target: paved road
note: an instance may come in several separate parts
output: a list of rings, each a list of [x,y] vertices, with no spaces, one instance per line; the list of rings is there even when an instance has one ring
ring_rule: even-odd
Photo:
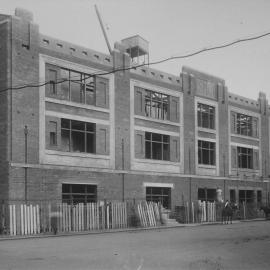
[[[246,222],[229,225],[215,225],[173,228],[158,230],[103,234],[93,235],[82,235],[63,237],[0,241],[0,270],[43,270],[60,269],[71,270],[90,269],[97,270],[102,269],[118,270],[122,269],[126,270],[171,269],[189,269],[194,270],[201,269],[214,270],[232,269],[236,270],[243,269],[270,269],[270,221],[261,221],[259,222]]]

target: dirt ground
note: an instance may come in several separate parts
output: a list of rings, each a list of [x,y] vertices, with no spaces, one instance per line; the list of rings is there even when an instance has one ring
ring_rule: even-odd
[[[231,269],[235,270],[242,269],[270,269],[270,221],[244,222],[229,225],[207,225],[132,232],[111,233],[55,237],[47,238],[0,241],[0,270],[40,270],[61,269],[70,270],[91,269],[95,270],[102,269],[118,270],[122,269],[127,270],[165,269],[216,270]]]

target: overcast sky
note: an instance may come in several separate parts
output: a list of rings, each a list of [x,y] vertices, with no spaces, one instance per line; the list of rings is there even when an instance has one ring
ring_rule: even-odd
[[[109,53],[94,9],[94,3],[97,5],[107,29],[109,39],[112,47],[115,42],[127,37],[138,34],[150,42],[150,62],[173,56],[182,55],[207,47],[219,45],[251,36],[255,36],[270,31],[270,0],[264,0],[134,0],[18,0],[0,0],[0,13],[7,14],[14,14],[15,7],[21,7],[31,10],[34,15],[34,21],[39,24],[41,33],[93,49],[102,52]],[[178,76],[184,64],[185,65],[222,78],[226,81],[229,91],[256,100],[260,91],[265,92],[270,102],[270,35],[259,40],[243,43],[224,49],[208,52],[186,59],[170,61],[164,64],[152,67]]]

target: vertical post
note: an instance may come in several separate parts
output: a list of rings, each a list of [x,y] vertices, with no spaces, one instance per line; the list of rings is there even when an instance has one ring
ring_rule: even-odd
[[[27,124],[24,128],[25,142],[25,203],[27,203],[27,187],[28,183],[26,182],[28,182],[27,167],[26,165],[28,161],[28,153],[27,151],[28,147],[27,143],[28,145],[28,129]]]
[[[122,199],[123,203],[125,199],[125,178],[124,173],[123,171],[122,174]],[[124,171],[124,139],[122,138],[121,146],[122,150],[122,170]]]
[[[192,179],[190,175],[189,180],[189,207],[190,209],[187,210],[190,212],[191,215],[191,206],[192,201],[191,197],[192,193],[191,188],[192,190]],[[189,173],[191,176],[191,155],[190,150],[191,152],[190,148],[190,144],[189,146]]]

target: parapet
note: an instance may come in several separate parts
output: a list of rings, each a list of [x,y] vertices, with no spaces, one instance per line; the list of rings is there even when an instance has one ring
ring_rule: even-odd
[[[90,49],[80,46],[64,41],[53,38],[48,36],[42,35],[40,35],[40,46],[49,50],[56,51],[56,52],[71,55],[77,57],[81,59],[91,61],[103,65],[112,67],[112,56],[110,55],[104,54]]]

